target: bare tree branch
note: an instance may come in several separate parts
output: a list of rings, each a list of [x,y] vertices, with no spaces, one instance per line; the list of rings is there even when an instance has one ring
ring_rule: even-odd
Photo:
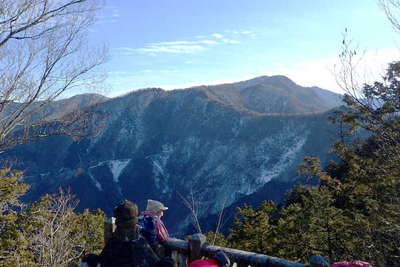
[[[378,3],[385,13],[389,22],[390,22],[395,31],[400,32],[400,24],[398,20],[400,8],[400,1],[398,0],[378,0]]]
[[[225,207],[227,201],[227,197],[226,196],[223,202],[222,201],[221,209],[218,216],[217,224],[216,229],[214,233],[213,240],[211,244],[211,245],[215,245],[216,240],[219,233],[223,224],[223,219]]]
[[[107,52],[105,48],[91,49],[87,46],[86,36],[88,27],[94,23],[97,9],[102,5],[101,0],[3,0],[0,4],[0,152],[22,142],[23,138],[19,135],[18,140],[13,140],[16,131],[33,134],[32,128],[38,128],[38,125],[44,125],[49,122],[40,116],[40,111],[47,105],[65,93],[75,88],[80,89],[98,84],[103,77],[91,72],[105,61]],[[25,136],[26,140],[32,140],[35,136]],[[55,132],[35,137],[55,135]],[[63,122],[60,118],[58,122],[60,126]],[[72,124],[67,121],[66,126]]]
[[[73,196],[67,191],[60,189],[58,193],[54,195],[49,195],[43,198],[31,212],[36,213],[33,217],[35,226],[35,230],[30,236],[31,247],[36,253],[37,257],[36,261],[39,266],[66,266],[73,261],[77,259],[81,256],[82,252],[74,248],[79,247],[79,241],[81,237],[79,231],[73,232],[72,226],[76,219],[74,211],[78,203]]]
[[[191,190],[190,193],[190,200],[189,200],[182,195],[181,193],[177,192],[178,195],[182,201],[185,206],[190,210],[192,219],[192,222],[195,228],[198,232],[198,233],[202,233],[202,230],[199,222],[198,215],[198,209],[193,192],[193,190]]]

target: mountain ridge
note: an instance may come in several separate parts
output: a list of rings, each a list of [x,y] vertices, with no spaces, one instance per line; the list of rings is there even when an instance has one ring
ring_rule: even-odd
[[[103,128],[100,134],[76,141],[66,136],[57,136],[19,146],[2,154],[1,158],[19,158],[16,168],[26,170],[25,181],[32,185],[26,200],[31,201],[46,193],[57,191],[59,187],[70,187],[80,200],[79,208],[101,208],[110,214],[114,206],[125,197],[144,207],[147,198],[157,198],[171,207],[166,216],[166,222],[171,224],[171,232],[182,231],[175,223],[189,224],[190,217],[177,194],[186,195],[194,191],[195,197],[204,202],[202,217],[218,211],[223,203],[230,205],[261,190],[277,193],[276,200],[285,187],[278,184],[291,185],[296,179],[297,164],[306,156],[319,156],[324,159],[331,142],[326,140],[326,136],[334,134],[334,128],[325,121],[330,111],[308,112],[293,112],[301,110],[292,109],[285,113],[281,106],[273,106],[268,112],[262,113],[255,108],[242,106],[246,101],[236,102],[244,91],[252,86],[238,86],[206,87],[167,91],[157,88],[135,91],[125,95],[103,101],[88,107],[91,112],[102,113],[98,117]],[[252,96],[266,101],[266,93]],[[272,181],[280,181],[270,185],[282,188],[264,188]],[[304,98],[295,96],[300,102]],[[265,199],[273,197],[266,195]]]

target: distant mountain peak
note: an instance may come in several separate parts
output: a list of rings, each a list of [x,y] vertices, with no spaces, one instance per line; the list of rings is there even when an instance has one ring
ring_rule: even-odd
[[[289,78],[283,75],[268,76],[264,75],[240,82],[215,85],[206,85],[189,88],[191,90],[201,92],[211,101],[215,101],[240,111],[246,111],[252,113],[268,115],[269,114],[300,114],[322,112],[341,105],[341,95],[315,87],[304,87],[297,84]]]
[[[180,90],[167,91],[157,88],[143,89],[90,106],[82,100],[87,95],[52,103],[48,107],[45,114],[52,116],[65,113],[73,107],[87,108],[102,115],[94,117],[102,128],[98,134],[77,142],[65,136],[58,136],[17,147],[2,155],[3,160],[18,158],[16,168],[27,170],[25,181],[32,185],[27,200],[32,201],[44,194],[55,192],[61,187],[69,187],[80,200],[80,211],[84,208],[95,209],[100,207],[110,215],[115,204],[128,198],[144,208],[146,200],[155,196],[170,206],[170,212],[166,216],[166,222],[173,227],[170,231],[178,231],[188,224],[190,214],[184,208],[176,193],[188,194],[195,188],[196,198],[202,200],[202,212],[199,217],[218,212],[222,204],[228,206],[249,199],[259,199],[260,195],[279,201],[296,176],[296,168],[306,154],[324,157],[330,140],[325,135],[336,132],[327,123],[326,114],[308,114],[316,111],[321,112],[333,105],[326,102],[331,96],[316,88],[301,87],[293,83],[285,76],[264,76],[239,83],[205,86]]]

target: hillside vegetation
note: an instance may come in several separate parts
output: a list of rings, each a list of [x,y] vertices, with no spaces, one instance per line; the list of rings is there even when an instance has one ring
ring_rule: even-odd
[[[297,186],[292,190],[284,204],[280,206],[268,201],[256,208],[249,206],[238,208],[236,219],[231,229],[231,238],[227,240],[220,236],[218,240],[225,245],[247,250],[304,262],[312,255],[325,255],[333,261],[362,259],[370,262],[375,266],[400,266],[400,168],[400,120],[399,116],[400,106],[400,62],[390,64],[383,84],[379,82],[364,86],[364,94],[367,98],[362,100],[358,100],[348,95],[344,98],[348,108],[345,112],[341,112],[333,119],[334,123],[350,125],[348,131],[344,132],[342,138],[334,144],[333,151],[338,158],[322,169],[318,158],[306,158],[302,166],[302,174],[312,179],[318,178],[319,182],[318,186]],[[363,129],[371,133],[367,139],[348,139],[358,129]]]
[[[390,65],[384,83],[376,83],[364,86],[364,93],[369,99],[360,102],[349,96],[344,97],[348,108],[332,119],[334,123],[350,125],[333,147],[338,160],[332,161],[324,168],[320,166],[318,158],[306,158],[302,167],[302,174],[311,179],[318,178],[319,184],[315,186],[298,186],[293,189],[282,206],[267,201],[259,207],[244,206],[238,209],[236,219],[231,228],[229,240],[219,233],[217,240],[218,244],[302,262],[306,262],[311,255],[323,255],[329,257],[332,261],[362,259],[370,262],[375,266],[400,266],[400,168],[400,119],[398,115],[400,110],[400,94],[398,82],[400,78],[400,63],[396,62]],[[102,224],[105,214],[99,211],[93,213],[86,211],[81,214],[74,213],[75,203],[70,195],[62,191],[55,195],[47,195],[23,210],[17,198],[25,193],[28,186],[21,182],[21,173],[3,169],[0,187],[2,194],[1,202],[2,214],[0,220],[2,230],[0,234],[2,267],[17,262],[23,265],[52,266],[46,263],[52,260],[58,260],[59,267],[76,260],[87,252],[98,252],[102,246]],[[367,139],[349,138],[356,130],[361,128],[371,133]],[[64,256],[52,255],[52,249],[65,252]],[[373,102],[380,105],[374,106],[367,104]],[[53,243],[55,247],[47,246]]]

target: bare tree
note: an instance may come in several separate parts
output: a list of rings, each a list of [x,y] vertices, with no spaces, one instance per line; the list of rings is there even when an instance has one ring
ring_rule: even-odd
[[[400,1],[398,0],[378,0],[378,3],[385,13],[394,30],[400,33],[400,27],[399,18],[398,20],[400,13]]]
[[[81,115],[65,117],[44,128],[42,126],[49,123],[38,114],[40,110],[65,92],[75,88],[80,89],[90,86],[94,86],[97,80],[92,70],[105,61],[105,48],[89,49],[86,38],[89,26],[94,23],[96,12],[101,4],[99,0],[1,0],[0,5],[0,152],[16,144],[25,142],[33,138],[68,132],[67,127],[75,125]]]
[[[46,196],[32,207],[30,213],[32,220],[33,229],[29,236],[30,247],[36,256],[36,263],[40,266],[66,266],[81,257],[82,251],[79,249],[82,238],[82,232],[73,228],[77,225],[77,218],[73,211],[76,207],[78,202],[71,193],[60,190],[58,194]]]
[[[363,57],[363,53],[359,53],[358,49],[349,39],[347,29],[343,37],[339,68],[335,69],[335,76],[338,84],[345,93],[344,101],[350,109],[343,111],[339,111],[336,122],[342,122],[349,126],[346,129],[345,134],[356,133],[355,129],[361,128],[375,135],[376,140],[374,145],[385,155],[386,162],[393,162],[393,166],[399,163],[400,157],[399,149],[400,143],[400,130],[398,120],[400,112],[400,91],[398,90],[400,82],[399,77],[400,61],[395,59],[394,62],[388,64],[386,72],[378,81],[372,82],[366,82],[365,76],[366,74],[360,67]],[[400,25],[398,19],[400,15],[400,0],[379,0],[377,1],[387,16],[388,20],[396,31],[400,33]]]
[[[196,198],[194,194],[193,190],[191,187],[190,193],[188,197],[184,197],[181,193],[177,192],[177,194],[182,201],[186,208],[190,209],[192,223],[198,233],[202,233],[202,230],[199,219],[199,210],[204,207],[201,207],[202,201]],[[214,245],[216,241],[217,237],[221,230],[224,224],[224,213],[226,205],[227,200],[226,196],[221,204],[220,210],[218,214],[215,231],[213,233],[212,238],[211,245]]]
[[[360,51],[358,47],[349,39],[349,34],[346,28],[343,35],[341,52],[339,56],[340,62],[339,68],[335,68],[334,74],[335,76],[337,85],[350,97],[359,104],[367,108],[373,108],[375,109],[380,107],[381,103],[377,102],[373,97],[365,94],[365,90],[366,81],[362,78],[367,74],[359,69],[365,53]],[[376,0],[386,15],[387,19],[395,30],[400,33],[400,24],[399,20],[400,14],[400,0]]]
[[[198,215],[199,205],[199,201],[197,201],[195,197],[192,188],[190,191],[190,199],[184,197],[181,193],[177,192],[178,195],[182,201],[185,206],[190,210],[191,214],[192,223],[198,233],[202,233],[202,231],[199,220]]]

